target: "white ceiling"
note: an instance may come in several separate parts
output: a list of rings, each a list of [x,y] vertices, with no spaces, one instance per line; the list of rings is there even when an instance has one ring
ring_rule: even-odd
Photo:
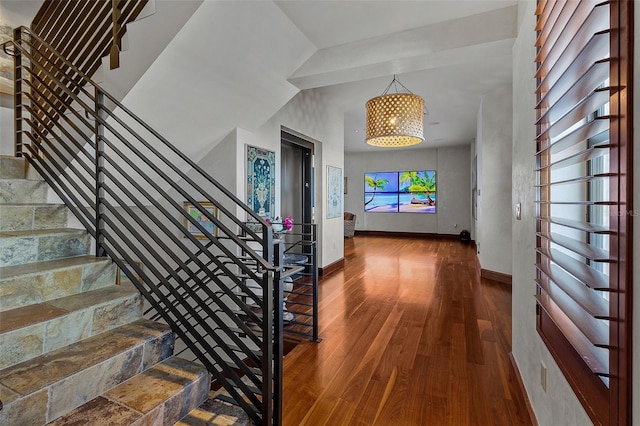
[[[42,5],[43,0],[2,0],[0,3],[0,22],[15,28],[22,25],[29,26],[33,18]]]
[[[366,100],[381,94],[395,75],[408,89],[424,98],[428,114],[425,118],[425,143],[407,149],[416,149],[469,144],[476,135],[476,118],[481,96],[494,88],[511,82],[511,49],[517,33],[517,1],[428,1],[359,1],[299,0],[295,1],[275,1],[280,8],[319,50],[288,79],[301,89],[318,88],[327,93],[345,113],[345,152],[378,151],[387,149],[368,146],[364,140]]]
[[[481,96],[498,86],[511,83],[511,50],[517,31],[517,1],[451,0],[442,1],[416,0],[411,1],[377,0],[346,1],[342,0],[278,0],[274,2],[299,32],[281,29],[290,25],[265,16],[259,1],[217,2],[205,0],[205,4],[219,3],[218,11],[238,5],[238,13],[263,16],[263,23],[255,22],[252,28],[265,26],[262,38],[266,40],[269,26],[277,34],[299,37],[299,42],[318,49],[300,67],[278,70],[276,74],[288,73],[288,81],[299,89],[317,89],[328,95],[345,114],[345,152],[377,151],[386,149],[368,146],[364,140],[365,104],[368,99],[380,95],[395,75],[408,89],[424,98],[428,114],[425,118],[425,142],[405,150],[470,144],[476,133],[476,118]],[[34,16],[42,0],[1,0],[2,21],[15,25],[29,22],[16,22],[20,16]],[[278,69],[283,68],[264,57],[300,56],[299,48],[289,54],[280,51],[292,48],[291,42],[281,41],[267,50],[262,42],[255,45],[262,50],[253,54]],[[248,36],[241,34],[228,38],[233,32],[230,28],[228,34],[209,39],[226,40],[231,47]],[[285,68],[296,61],[285,60],[282,64]],[[252,51],[245,46],[245,52]]]

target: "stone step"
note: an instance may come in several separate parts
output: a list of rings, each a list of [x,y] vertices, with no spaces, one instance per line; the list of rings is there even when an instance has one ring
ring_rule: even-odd
[[[208,399],[198,407],[194,409],[186,416],[176,423],[174,426],[207,426],[211,425],[222,426],[250,426],[252,423],[247,415],[239,406],[228,403],[215,398],[215,392],[211,392]]]
[[[0,179],[0,203],[11,203],[22,204],[33,203],[38,204],[47,202],[47,196],[48,186],[44,181],[40,180],[18,179]]]
[[[86,292],[6,311],[0,313],[0,345],[1,351],[0,368],[6,368],[106,331],[139,319],[142,315],[142,302],[140,294],[131,286],[113,286]]]
[[[173,353],[174,335],[166,325],[142,319],[48,353],[0,371],[0,399],[5,404],[0,414],[0,425],[43,425],[60,417],[87,402],[105,393],[139,373],[170,357]],[[162,371],[154,370],[150,377],[161,376]],[[153,392],[153,387],[149,386],[147,390]],[[75,424],[95,424],[91,422]]]
[[[0,267],[30,263],[75,256],[88,255],[90,248],[90,235],[84,230],[61,228],[59,229],[15,231],[8,231],[0,232]]]
[[[0,156],[0,179],[30,179],[41,180],[41,178],[37,172],[31,167],[29,167],[28,162],[23,158],[8,156]]]
[[[51,229],[64,228],[67,224],[67,215],[68,211],[64,205],[50,204],[0,204],[0,232],[5,231],[28,230]]]
[[[86,255],[20,265],[0,267],[0,312],[36,303],[41,303],[51,300],[114,285],[116,281],[116,268],[110,259]]]
[[[209,376],[205,368],[198,364],[175,357],[172,357],[133,377],[73,411],[49,424],[51,426],[89,425],[96,426],[127,425],[171,425],[185,416],[192,410],[206,400],[210,384]]]

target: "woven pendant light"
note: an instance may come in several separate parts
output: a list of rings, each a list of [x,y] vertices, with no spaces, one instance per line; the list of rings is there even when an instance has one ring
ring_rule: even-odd
[[[397,83],[407,90],[395,77],[382,95],[371,99],[366,104],[367,115],[366,120],[366,142],[370,145],[384,147],[401,147],[419,144],[423,141],[424,101],[421,97],[411,93],[402,93],[386,94],[393,83]]]

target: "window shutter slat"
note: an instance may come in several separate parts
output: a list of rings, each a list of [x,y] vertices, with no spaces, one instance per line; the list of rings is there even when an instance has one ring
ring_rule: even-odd
[[[550,124],[548,115],[546,115],[536,124],[547,125],[546,129],[536,136],[537,139],[555,139],[570,128],[581,119],[596,111],[608,102],[610,95],[608,89],[598,89],[585,98],[572,109],[563,116],[554,122]]]
[[[554,286],[548,288],[552,291],[547,291],[543,288],[542,295],[551,299],[556,306],[564,313],[591,344],[599,348],[609,348],[608,337],[608,321],[594,318],[582,309],[578,304],[559,288]]]
[[[546,8],[542,15],[540,15],[537,25],[538,29],[547,27],[549,28],[553,28],[564,6],[564,2],[555,1],[550,8]]]
[[[570,55],[562,56],[558,61],[558,66],[549,71],[541,80],[536,90],[542,93],[550,91],[556,86],[566,85],[565,80],[571,82],[575,79],[574,75],[580,75],[584,74],[592,62],[609,58],[609,32],[606,30],[600,32],[594,33],[583,49],[579,51],[574,55]]]
[[[605,377],[609,376],[608,350],[597,346],[593,345],[558,306],[544,293],[536,296],[538,303],[542,306],[572,345],[580,353],[583,360],[593,373]]]
[[[581,241],[579,241],[561,234],[552,232],[550,233],[540,232],[536,234],[545,239],[592,261],[595,262],[607,263],[611,261],[608,251],[599,248]]]
[[[547,0],[539,0],[537,6],[535,13],[536,16],[542,15],[541,14],[545,7],[547,3]]]
[[[536,40],[535,45],[537,48],[546,44],[550,46],[554,44],[562,30],[563,27],[575,11],[576,7],[581,3],[577,2],[573,2],[558,2],[563,4],[562,10],[552,27],[544,32],[540,31]]]
[[[554,162],[543,166],[538,169],[538,171],[548,168],[557,170],[591,160],[608,154],[608,150],[611,146],[608,144],[602,144],[584,150],[577,153]]]
[[[567,78],[563,79],[543,96],[536,106],[536,109],[545,110],[544,114],[549,115],[548,122],[553,122],[564,115],[576,105],[576,101],[581,100],[587,96],[607,79],[610,64],[608,59],[603,59],[592,63],[584,73],[576,80]],[[552,110],[555,115],[551,115]]]
[[[609,12],[608,3],[601,3],[599,7],[592,7],[595,2],[591,1],[580,1],[577,9],[570,19],[564,26],[561,25],[557,28],[562,31],[558,36],[554,44],[546,44],[539,47],[537,56],[535,62],[540,65],[536,71],[535,78],[543,79],[563,56],[568,55],[567,61],[563,61],[566,65],[558,67],[564,69],[576,56],[584,47],[594,34],[605,30],[609,27],[602,19],[603,16],[607,16]],[[575,32],[566,30],[575,28]]]
[[[577,128],[551,144],[548,149],[551,154],[557,154],[582,142],[588,139],[592,139],[599,135],[605,136],[604,140],[608,140],[607,135],[601,135],[605,132],[608,131],[609,127],[608,117],[599,117]]]
[[[611,234],[612,232],[609,227],[602,226],[596,225],[586,222],[579,221],[562,218],[552,217],[539,217],[538,220],[582,231],[594,234]]]
[[[555,265],[537,264],[537,269],[541,271],[543,275],[535,281],[549,293],[553,292],[549,286],[554,285],[560,288],[594,318],[605,319],[609,320],[611,318],[609,312],[608,301],[604,298],[595,290],[588,288],[578,281],[572,276]]]
[[[599,291],[609,291],[610,288],[607,276],[600,272],[595,270],[584,263],[555,249],[549,249],[539,248],[538,252],[570,274],[585,285]]]

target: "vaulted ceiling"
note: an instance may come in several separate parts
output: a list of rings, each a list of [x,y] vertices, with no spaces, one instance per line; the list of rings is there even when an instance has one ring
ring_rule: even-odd
[[[301,89],[320,88],[336,100],[345,112],[345,152],[385,149],[370,147],[364,143],[365,115],[365,104],[367,100],[382,93],[395,75],[408,89],[424,98],[427,111],[425,119],[425,143],[418,145],[413,149],[468,144],[475,137],[477,113],[481,96],[495,87],[511,82],[511,49],[517,33],[517,2],[513,1],[275,1],[281,9],[319,50],[289,77],[289,81]]]
[[[476,134],[476,118],[481,96],[499,85],[511,84],[511,48],[517,32],[517,2],[473,0],[417,1],[372,0],[358,1],[307,0],[283,1],[205,1],[185,28],[159,57],[132,91],[141,94],[140,108],[151,105],[159,124],[176,116],[175,103],[193,106],[189,120],[175,120],[170,130],[180,134],[194,133],[190,140],[195,142],[201,136],[193,131],[200,121],[209,124],[214,116],[223,124],[238,121],[235,125],[249,128],[264,121],[299,90],[312,89],[321,91],[345,113],[345,152],[379,150],[364,143],[365,105],[367,100],[382,93],[395,75],[408,89],[424,98],[427,112],[425,119],[425,142],[412,149],[469,144]],[[13,25],[19,24],[16,17],[35,15],[41,0],[2,0],[3,20],[10,20]],[[207,82],[208,87],[197,87],[192,83],[197,79]],[[223,98],[224,106],[217,109],[215,100]],[[156,0],[159,7],[169,0]],[[213,136],[216,129],[208,129],[208,135]],[[237,111],[243,111],[243,118],[239,120]]]

